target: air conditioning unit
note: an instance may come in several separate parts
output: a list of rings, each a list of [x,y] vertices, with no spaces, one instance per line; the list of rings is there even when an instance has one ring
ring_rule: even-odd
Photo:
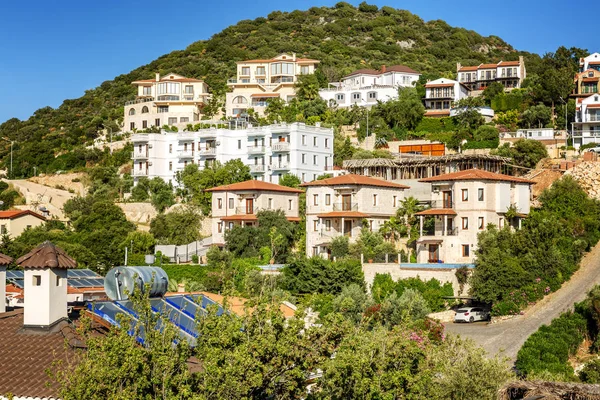
[[[439,193],[440,189],[440,187],[438,186],[432,186],[432,192],[435,193]]]
[[[148,144],[148,147],[149,149],[154,147],[153,146],[152,144]]]

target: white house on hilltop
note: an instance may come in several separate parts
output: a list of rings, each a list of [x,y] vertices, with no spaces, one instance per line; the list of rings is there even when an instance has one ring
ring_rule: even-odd
[[[365,69],[360,69],[343,78],[341,82],[330,83],[328,88],[319,90],[320,97],[332,106],[343,107],[349,107],[355,104],[359,106],[369,105],[373,105],[380,101],[384,102],[398,97],[398,87],[411,87],[415,85],[421,74],[408,67],[401,65],[396,65],[389,67],[382,65],[381,70]]]
[[[201,80],[185,77],[172,73],[162,76],[157,73],[154,79],[140,80],[132,82],[138,89],[136,100],[126,102],[124,109],[124,131],[129,132],[167,125],[183,128],[200,120],[202,109],[209,99],[208,86]]]
[[[572,124],[572,130],[573,146],[577,149],[583,145],[591,143],[600,143],[600,94],[596,93],[585,98],[578,98],[576,108],[575,120]]]
[[[425,85],[426,93],[424,100],[426,111],[425,116],[430,117],[445,117],[450,116],[450,111],[453,106],[453,103],[458,101],[463,98],[467,97],[469,92],[467,88],[459,82],[457,81],[445,78],[442,78],[429,82]]]

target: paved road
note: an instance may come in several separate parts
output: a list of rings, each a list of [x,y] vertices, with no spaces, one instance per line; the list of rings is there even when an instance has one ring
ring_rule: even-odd
[[[525,340],[543,324],[548,324],[563,312],[571,309],[575,303],[584,299],[590,289],[595,285],[600,284],[600,243],[589,253],[583,259],[579,270],[558,291],[553,293],[526,311],[525,315],[516,317],[509,320],[492,324],[483,323],[465,324],[458,324],[450,323],[446,324],[446,332],[471,338],[480,345],[490,354],[497,354],[501,351],[512,360],[516,359],[516,355]]]

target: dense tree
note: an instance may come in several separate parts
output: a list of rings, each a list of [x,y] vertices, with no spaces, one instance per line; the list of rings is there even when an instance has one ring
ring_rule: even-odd
[[[512,158],[514,164],[528,168],[535,168],[538,162],[544,158],[549,157],[545,146],[540,142],[535,140],[521,139],[513,143],[513,147],[506,143],[491,153],[493,154]]]
[[[156,239],[158,243],[163,244],[183,245],[201,239],[201,222],[203,217],[199,211],[194,207],[186,207],[178,208],[166,214],[162,213],[157,215],[150,223],[150,232]]]
[[[354,283],[364,287],[364,277],[361,266],[360,261],[353,259],[343,259],[335,262],[318,257],[307,258],[296,258],[287,263],[282,272],[284,276],[283,287],[294,294],[301,294],[324,293],[336,294],[340,292],[342,288]]]
[[[550,123],[552,116],[551,109],[542,104],[538,104],[527,109],[521,114],[521,120],[523,125],[528,128],[535,127],[540,127],[538,128],[546,127]]]

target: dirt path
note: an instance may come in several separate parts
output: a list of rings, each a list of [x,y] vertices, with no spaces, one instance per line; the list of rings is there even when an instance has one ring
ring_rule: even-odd
[[[23,194],[26,200],[27,208],[39,212],[39,206],[45,206],[50,212],[50,217],[56,217],[61,220],[64,220],[64,215],[62,209],[66,201],[76,196],[68,191],[53,188],[25,180],[6,180],[4,181],[12,185]]]
[[[583,300],[586,296],[588,291],[595,285],[600,284],[600,244],[583,258],[580,268],[561,288],[527,310],[525,314],[506,321],[488,325],[483,323],[469,324],[461,324],[447,323],[446,332],[470,338],[482,346],[490,354],[497,354],[502,351],[514,361],[517,353],[527,338],[543,324],[548,324],[562,313],[572,308],[575,303]]]

